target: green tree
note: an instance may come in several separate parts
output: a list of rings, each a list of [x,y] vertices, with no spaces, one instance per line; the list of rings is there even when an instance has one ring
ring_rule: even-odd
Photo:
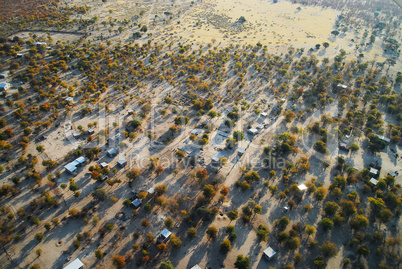
[[[128,172],[126,174],[127,178],[132,181],[133,180],[137,179],[139,177],[140,171],[138,169],[134,168],[133,168]]]
[[[159,265],[159,269],[174,269],[174,267],[172,263],[170,262],[172,261],[168,261],[164,262],[161,262],[160,267]]]
[[[305,232],[308,236],[312,235],[316,233],[316,229],[315,227],[310,225],[306,225],[305,228]]]
[[[378,214],[380,212],[385,208],[386,208],[385,203],[382,198],[376,198],[370,197],[368,198],[371,208],[371,209],[374,214]]]
[[[164,223],[167,228],[172,228],[174,224],[174,222],[172,218],[170,217],[169,217],[165,219]]]
[[[269,234],[269,231],[267,227],[261,224],[262,225],[259,225],[257,233],[257,238],[261,241],[267,241],[267,238]]]
[[[187,234],[190,239],[192,239],[196,237],[197,235],[197,229],[193,227],[191,229],[190,227],[187,231]]]
[[[184,158],[185,157],[185,153],[179,150],[178,149],[175,153],[176,157],[180,160]]]
[[[354,201],[342,200],[341,199],[340,206],[342,208],[342,212],[346,215],[349,216],[353,214],[357,211],[355,206],[353,202]]]
[[[245,256],[245,257],[242,255],[238,255],[235,263],[234,264],[235,268],[240,269],[248,269],[249,267],[250,261],[249,257]]]
[[[219,161],[220,166],[224,166],[227,162],[228,161],[226,157],[221,157],[220,156]]]
[[[40,153],[44,152],[45,150],[45,149],[42,145],[38,145],[36,148],[36,150]]]
[[[174,123],[177,125],[187,125],[190,121],[191,120],[187,117],[183,116],[178,116],[180,117],[176,117],[174,120]]]
[[[365,245],[359,245],[357,249],[357,253],[360,255],[362,255],[366,257],[370,254],[370,249]]]
[[[327,190],[323,187],[318,187],[316,191],[315,190],[314,198],[319,201],[325,200],[324,199],[327,193]]]
[[[354,152],[358,151],[360,148],[356,143],[352,143],[350,146],[351,151]]]
[[[327,150],[326,145],[326,143],[322,142],[324,141],[318,140],[314,145],[314,149],[319,152],[323,154],[325,154]]]
[[[211,239],[215,239],[218,233],[218,229],[217,228],[213,226],[209,226],[206,231],[206,233],[210,240]]]
[[[160,185],[155,186],[155,194],[156,192],[157,196],[160,196],[164,194],[164,192],[165,194],[167,190],[167,186],[163,184],[158,184]]]
[[[92,196],[95,200],[100,201],[104,201],[108,199],[108,195],[106,191],[107,190],[100,188],[102,189],[97,189],[91,193]]]
[[[170,241],[172,245],[173,248],[181,248],[182,244],[182,242],[179,237],[175,236],[177,235],[172,235]]]
[[[102,259],[104,254],[103,253],[100,249],[96,249],[98,250],[95,250],[95,254],[96,258],[100,260],[101,259]]]
[[[368,227],[369,223],[369,220],[364,216],[360,214],[357,214],[350,222],[350,226],[354,229],[359,229]]]
[[[324,230],[331,230],[333,228],[334,224],[331,220],[327,218],[324,218],[319,222],[321,226],[322,226]]]
[[[40,242],[42,241],[44,237],[43,233],[36,233],[34,237],[36,237],[34,238]]]
[[[295,113],[290,110],[288,110],[284,113],[285,119],[285,121],[288,123],[292,122],[296,116]]]
[[[255,182],[260,180],[260,176],[259,175],[256,171],[252,171],[246,174],[245,175],[245,180],[248,182]]]
[[[221,252],[226,253],[232,248],[231,243],[229,240],[226,239],[220,243],[220,248]]]
[[[391,218],[392,214],[392,212],[388,209],[383,209],[378,215],[378,219],[383,223],[389,222]]]
[[[236,210],[231,210],[233,211],[229,211],[227,214],[228,218],[232,221],[238,218],[238,211]]]
[[[286,216],[282,217],[278,222],[278,225],[283,229],[285,229],[289,223],[290,222],[288,218]]]
[[[233,134],[233,140],[234,138],[236,142],[241,141],[244,139],[244,133],[241,131],[234,131]]]
[[[320,248],[322,254],[326,257],[332,257],[336,256],[338,252],[338,248],[337,248],[336,244],[332,243],[333,242],[325,241]]]
[[[289,238],[287,242],[287,246],[292,250],[293,250],[297,249],[300,245],[300,238],[296,237],[293,237]]]
[[[273,185],[271,185],[268,187],[270,192],[271,192],[271,195],[273,195],[278,192],[278,187]]]
[[[226,141],[226,147],[230,149],[233,149],[235,147],[236,141],[235,139],[231,138],[227,138]]]
[[[325,206],[324,207],[324,211],[327,215],[332,216],[334,216],[339,208],[339,205],[338,204],[334,202],[328,202],[330,201],[326,202]]]
[[[218,114],[216,111],[212,110],[211,109],[208,113],[208,115],[211,119],[216,117]]]
[[[205,197],[210,199],[211,198],[215,196],[216,192],[213,186],[211,185],[205,185],[203,188],[203,194]]]
[[[262,210],[262,207],[260,205],[256,205],[253,210],[255,214],[260,214]]]

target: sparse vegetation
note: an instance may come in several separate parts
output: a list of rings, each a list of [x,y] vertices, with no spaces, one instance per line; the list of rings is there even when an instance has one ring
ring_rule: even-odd
[[[0,70],[2,82],[0,109],[0,172],[2,179],[0,190],[0,225],[3,267],[62,268],[68,263],[48,250],[55,247],[72,257],[81,257],[84,249],[93,249],[92,258],[85,259],[85,267],[126,268],[171,268],[182,266],[183,255],[191,255],[190,261],[201,261],[202,244],[212,251],[205,252],[207,261],[220,261],[212,266],[244,268],[273,266],[287,268],[329,268],[334,256],[343,268],[398,268],[400,239],[392,237],[399,221],[401,203],[399,160],[401,155],[402,119],[400,24],[401,10],[391,1],[311,1],[297,0],[271,5],[240,1],[229,7],[219,0],[212,5],[203,1],[180,1],[154,3],[133,1],[121,5],[72,1],[67,3],[47,0],[17,0],[0,4]],[[259,257],[266,244],[277,250],[276,259],[269,263]],[[309,32],[299,22],[313,20],[320,27]],[[30,243],[36,260],[23,252]],[[165,228],[174,233],[164,239],[160,234]],[[311,15],[317,6],[322,7],[319,17]],[[176,257],[172,262],[163,260],[168,257]],[[296,24],[299,33],[292,32]]]

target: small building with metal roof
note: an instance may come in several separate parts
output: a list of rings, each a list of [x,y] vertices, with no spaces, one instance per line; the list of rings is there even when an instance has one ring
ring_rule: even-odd
[[[273,258],[276,253],[271,247],[269,247],[263,251],[263,255],[266,259],[271,260]]]
[[[170,238],[171,234],[171,232],[167,229],[165,228],[158,237],[157,240],[158,243],[164,243]]]
[[[76,258],[78,259],[76,259],[72,262],[71,263],[64,267],[62,268],[65,269],[83,269],[84,264],[82,263],[80,259]]]

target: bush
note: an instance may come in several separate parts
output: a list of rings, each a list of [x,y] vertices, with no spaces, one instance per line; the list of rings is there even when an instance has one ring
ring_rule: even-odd
[[[282,217],[279,221],[278,219],[278,226],[282,228],[283,229],[285,229],[289,223],[290,222],[288,218],[286,216]]]
[[[187,230],[187,234],[190,239],[192,239],[196,237],[197,235],[197,229],[195,228],[190,228]]]
[[[73,243],[74,246],[77,250],[81,245],[81,244],[79,240],[74,240]]]
[[[170,241],[172,245],[173,248],[181,248],[182,244],[182,243],[179,237],[175,236],[176,235],[171,235],[171,237]]]
[[[144,206],[144,209],[148,212],[152,210],[152,206],[150,204],[146,203]]]
[[[250,260],[249,257],[243,257],[243,255],[238,255],[235,263],[234,264],[235,268],[240,269],[248,269],[249,267]]]
[[[44,237],[43,233],[36,233],[34,237],[36,237],[34,238],[40,242],[42,241]]]
[[[238,218],[238,211],[236,210],[231,210],[233,211],[229,211],[227,214],[228,218],[232,221]]]
[[[246,174],[245,175],[245,180],[248,182],[255,182],[260,180],[260,177],[258,173],[254,171],[251,172]]]
[[[244,139],[244,133],[241,131],[234,131],[233,134],[233,140],[234,138],[236,142],[241,141]]]
[[[100,260],[101,259],[103,258],[103,252],[101,250],[97,249],[96,251],[95,249],[95,254],[96,258]]]
[[[318,241],[312,238],[310,240],[309,238],[308,245],[309,248],[314,248],[318,243]]]
[[[269,234],[269,231],[267,227],[261,224],[262,225],[259,225],[257,233],[257,236],[260,241],[267,241],[267,238]]]
[[[144,219],[141,221],[141,225],[144,227],[148,227],[150,223],[149,222],[148,220]]]
[[[339,207],[339,205],[334,202],[326,202],[325,206],[324,207],[324,211],[327,215],[331,216],[335,215]]]
[[[118,268],[123,268],[126,263],[125,258],[123,256],[119,255],[115,255],[112,259],[113,261],[113,265],[114,265]]]
[[[332,257],[337,255],[338,251],[338,249],[334,243],[327,241],[328,242],[324,242],[320,249],[322,253],[325,257]]]
[[[229,240],[232,242],[237,238],[237,234],[233,232],[233,234],[232,232],[229,236]]]
[[[165,226],[168,228],[172,228],[174,224],[173,219],[170,217],[168,217],[164,222]]]
[[[327,190],[323,187],[318,187],[316,191],[315,192],[314,196],[316,200],[320,201],[324,200],[325,197],[327,193]]]
[[[291,250],[293,250],[297,249],[300,245],[300,238],[296,237],[293,237],[289,239],[288,238],[287,245]]]
[[[172,263],[170,262],[172,261],[168,261],[164,262],[161,262],[160,267],[159,265],[159,269],[174,269],[174,267]]]
[[[332,229],[334,224],[331,220],[327,218],[323,218],[319,223],[320,223],[321,227],[323,227],[324,230],[330,230]]]
[[[105,189],[98,189],[94,191],[93,190],[92,194],[91,194],[94,199],[98,201],[104,201],[108,199],[108,195]]]
[[[314,268],[320,269],[324,269],[327,268],[327,265],[323,257],[322,256],[318,256],[314,261]]]
[[[140,173],[140,171],[138,169],[135,168],[131,169],[128,173],[127,171],[126,175],[129,180],[134,180],[138,178]]]
[[[287,233],[283,231],[281,232],[279,232],[278,237],[278,241],[281,242],[286,241],[289,237],[288,233]]]
[[[354,229],[358,229],[365,228],[369,225],[369,221],[368,220],[365,216],[358,214],[350,221],[350,226]]]
[[[300,253],[296,253],[293,259],[294,263],[296,264],[300,263],[302,259],[302,255]]]
[[[218,229],[216,227],[212,226],[211,226],[207,228],[206,233],[209,238],[212,239],[216,238],[216,237],[218,233]]]
[[[213,186],[211,185],[205,185],[203,188],[203,194],[206,198],[210,199],[214,197],[216,193],[216,192]]]
[[[370,254],[370,250],[367,246],[363,245],[359,245],[357,249],[357,253],[360,255],[362,255],[366,257]]]
[[[222,241],[220,244],[220,248],[221,252],[226,253],[232,248],[231,243],[230,241],[226,239],[227,240]]]

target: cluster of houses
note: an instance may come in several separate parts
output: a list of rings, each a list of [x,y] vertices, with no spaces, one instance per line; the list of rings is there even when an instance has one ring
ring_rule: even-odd
[[[157,238],[157,242],[158,244],[167,242],[171,236],[172,233],[167,229],[165,228],[160,234]],[[62,269],[83,269],[84,267],[84,263],[83,265],[82,261],[78,258],[72,262]],[[274,250],[270,247],[267,247],[263,252],[263,257],[267,259],[268,260],[272,260],[275,255],[276,255],[276,251]],[[197,264],[193,266],[192,265],[191,269],[201,269],[201,267]]]
[[[0,85],[0,92],[6,91],[10,89],[11,88],[11,84],[6,82],[1,82]],[[6,72],[4,72],[0,74],[0,79],[4,79],[8,78],[8,73]]]
[[[71,174],[73,174],[77,169],[79,167],[86,163],[86,158],[82,156],[78,158],[64,166],[65,170]]]
[[[380,165],[374,164],[369,164],[368,169],[369,169],[370,183],[374,186],[376,186],[378,183],[378,179],[380,175],[380,172],[382,168]],[[389,171],[387,175],[389,175],[395,178],[400,174],[396,171]]]

